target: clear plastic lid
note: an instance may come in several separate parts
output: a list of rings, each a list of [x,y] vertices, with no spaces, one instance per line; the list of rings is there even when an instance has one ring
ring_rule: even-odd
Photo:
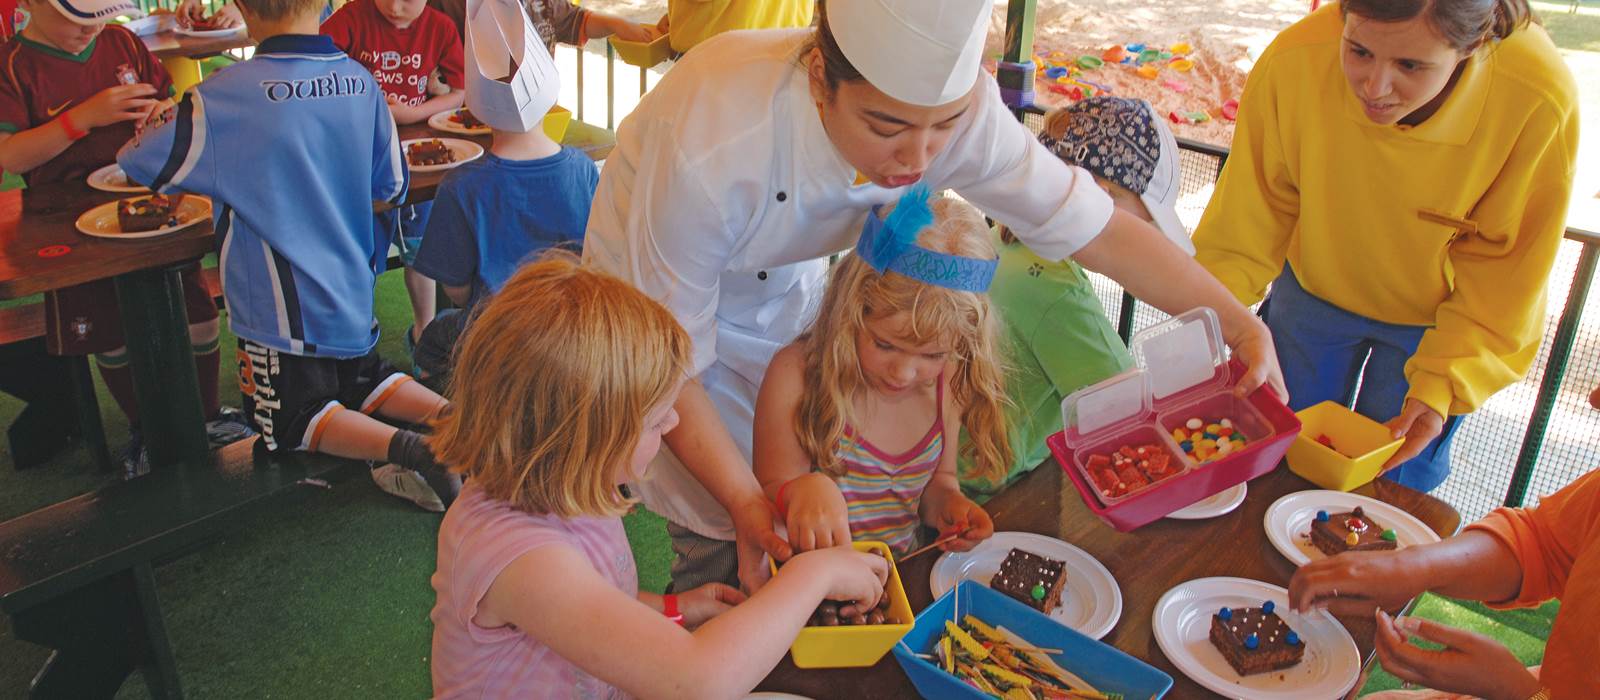
[[[1137,367],[1072,393],[1061,404],[1064,429],[1068,444],[1076,444],[1100,434],[1121,432],[1153,418],[1154,402],[1189,392],[1198,393],[1223,389],[1229,384],[1230,378],[1218,317],[1212,309],[1200,306],[1138,333],[1130,344]]]
[[[1138,365],[1146,374],[1152,401],[1161,401],[1192,390],[1216,391],[1226,388],[1231,380],[1219,319],[1214,311],[1207,307],[1198,307],[1146,329],[1135,335],[1130,344],[1130,349]]]
[[[1061,406],[1064,427],[1069,444],[1104,432],[1121,432],[1149,418],[1153,412],[1145,371],[1137,367],[1074,392],[1064,399]]]

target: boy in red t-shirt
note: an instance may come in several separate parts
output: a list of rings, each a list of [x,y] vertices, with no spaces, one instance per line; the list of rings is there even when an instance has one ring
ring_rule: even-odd
[[[426,0],[350,0],[321,25],[321,33],[330,37],[340,49],[370,69],[384,93],[397,123],[402,125],[420,122],[439,112],[459,108],[464,102],[463,47],[455,26],[445,14],[426,5]],[[413,312],[414,326],[406,332],[406,348],[413,349],[421,330],[433,321],[436,311],[436,283],[412,269],[432,203],[422,203],[379,214],[380,230],[394,231],[398,219],[400,252],[405,266],[405,282]],[[429,96],[429,81],[436,69],[450,90],[442,95]]]
[[[31,18],[25,28],[0,47],[0,149],[0,168],[23,177],[30,188],[24,195],[24,203],[39,187],[64,182],[82,182],[92,172],[115,161],[118,149],[134,135],[134,126],[173,90],[168,75],[135,35],[120,26],[107,26],[108,19],[139,12],[130,0],[19,0]],[[46,294],[47,348],[58,355],[94,354],[110,393],[129,418],[133,433],[123,467],[128,477],[149,470],[139,433],[139,407],[135,399],[114,286],[109,278]],[[212,446],[219,446],[253,434],[241,414],[221,409],[218,394],[218,313],[195,264],[182,270],[183,289]]]

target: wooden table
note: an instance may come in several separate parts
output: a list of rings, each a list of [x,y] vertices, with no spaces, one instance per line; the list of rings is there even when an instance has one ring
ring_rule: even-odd
[[[202,461],[207,458],[208,444],[178,270],[213,249],[211,221],[201,222],[173,234],[147,239],[115,240],[85,236],[76,230],[75,221],[82,212],[120,196],[97,191],[80,182],[32,187],[23,192],[23,210],[18,218],[0,221],[0,299],[11,299],[112,277],[117,289],[138,403],[146,407],[141,426],[153,466]]]
[[[173,31],[165,31],[140,37],[147,48],[155,57],[164,61],[170,58],[198,59],[220,54],[230,50],[254,46],[255,42],[250,37],[243,30],[220,37],[196,37],[179,34]]]
[[[1182,673],[1162,653],[1151,630],[1153,607],[1164,593],[1182,582],[1212,576],[1232,576],[1259,580],[1286,587],[1295,567],[1268,542],[1263,529],[1264,513],[1273,502],[1290,492],[1318,488],[1283,468],[1250,482],[1248,497],[1238,509],[1222,517],[1200,521],[1161,520],[1129,533],[1119,533],[1093,516],[1054,461],[1048,461],[985,506],[996,521],[997,531],[1024,531],[1055,537],[1082,548],[1101,562],[1118,581],[1124,600],[1123,613],[1116,627],[1103,641],[1162,670],[1175,680],[1169,698],[1214,697]],[[863,669],[805,670],[794,668],[788,656],[761,684],[760,690],[787,692],[810,697],[915,698],[916,692],[892,655],[887,655],[875,666]],[[1461,515],[1440,500],[1382,479],[1355,491],[1402,508],[1445,537],[1457,532]],[[931,554],[907,563],[900,571],[913,610],[920,610],[931,604],[929,573],[938,556]],[[1372,660],[1374,631],[1370,618],[1338,618],[1355,639],[1365,664]]]
[[[178,270],[215,249],[212,222],[201,222],[173,234],[146,239],[116,240],[91,237],[78,233],[74,223],[80,214],[101,203],[128,196],[97,191],[80,182],[34,187],[24,191],[21,217],[0,222],[0,299],[12,299],[111,277],[117,285],[137,399],[145,407],[141,425],[153,468],[180,463],[204,463],[209,452]],[[592,158],[602,161],[614,144],[613,134],[601,128],[572,120],[563,143],[582,149]],[[443,172],[414,174],[407,203],[431,201]],[[400,128],[401,139],[441,136],[423,123]],[[467,137],[488,148],[489,136]]]

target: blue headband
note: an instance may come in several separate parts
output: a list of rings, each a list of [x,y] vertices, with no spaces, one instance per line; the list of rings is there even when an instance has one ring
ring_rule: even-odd
[[[998,259],[984,260],[936,252],[916,245],[917,234],[935,221],[929,202],[931,192],[925,185],[918,184],[901,197],[895,208],[886,219],[879,215],[879,207],[875,206],[867,218],[855,252],[880,274],[892,271],[923,282],[955,290],[982,293],[989,289],[998,265]]]

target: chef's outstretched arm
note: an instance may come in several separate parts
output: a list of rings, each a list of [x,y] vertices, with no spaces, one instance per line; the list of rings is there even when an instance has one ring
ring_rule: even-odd
[[[1072,257],[1079,263],[1116,281],[1136,297],[1170,314],[1177,314],[1199,306],[1209,306],[1217,312],[1223,328],[1224,339],[1247,368],[1237,387],[1241,396],[1266,383],[1285,401],[1288,396],[1271,337],[1267,326],[1192,258],[1168,240],[1153,226],[1119,209],[1115,211],[1105,229]]]
[[[774,530],[774,511],[703,386],[695,379],[685,385],[675,405],[680,421],[678,426],[663,438],[683,465],[731,515],[735,526],[740,582],[747,591],[755,592],[771,575],[763,559],[763,554],[771,555],[775,560],[786,561],[792,554],[790,547]]]

